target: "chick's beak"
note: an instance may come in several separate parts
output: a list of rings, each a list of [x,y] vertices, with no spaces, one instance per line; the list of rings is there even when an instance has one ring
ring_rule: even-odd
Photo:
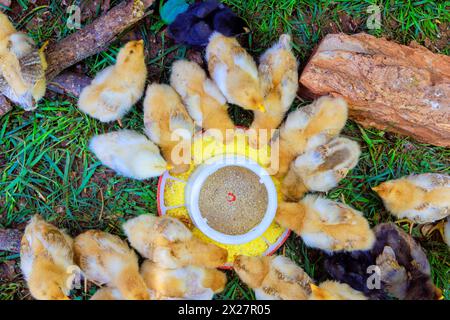
[[[263,107],[265,106],[261,104],[257,106],[257,110],[259,110],[261,112],[265,113],[266,111],[265,107]]]
[[[383,189],[381,185],[379,185],[375,187],[370,188],[373,190],[373,191],[377,193]]]
[[[314,284],[311,283],[310,286],[311,290],[313,293],[317,293],[320,292],[320,288]]]
[[[175,167],[171,164],[167,164],[166,166],[166,170],[170,171],[171,170]]]

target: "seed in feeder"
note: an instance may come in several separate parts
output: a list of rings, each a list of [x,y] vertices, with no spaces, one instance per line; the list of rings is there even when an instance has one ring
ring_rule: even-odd
[[[261,222],[266,212],[268,205],[268,193],[264,184],[260,181],[260,177],[250,170],[239,166],[228,166],[218,170],[209,176],[205,181],[201,189],[199,197],[199,206],[202,217],[206,219],[209,226],[214,229],[222,233],[230,235],[239,235],[247,233]]]

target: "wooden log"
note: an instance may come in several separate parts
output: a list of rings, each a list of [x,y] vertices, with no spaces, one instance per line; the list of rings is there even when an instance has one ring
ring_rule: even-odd
[[[7,99],[7,98],[0,94],[0,117],[8,112],[12,109],[12,105],[10,103]]]
[[[48,89],[54,92],[61,94],[66,94],[70,95],[74,97],[79,97],[80,94],[83,88],[87,86],[91,83],[92,79],[85,75],[76,73],[68,72],[63,72],[63,73],[55,77],[52,81],[48,83]]]
[[[20,252],[20,244],[22,236],[22,234],[19,230],[15,229],[0,229],[0,251],[7,251],[16,253]]]
[[[144,3],[140,0],[131,0],[122,2],[97,19],[89,25],[60,41],[54,44],[50,45],[46,52],[48,67],[46,74],[48,80],[52,80],[57,75],[69,67],[93,55],[106,49],[117,36],[140,20],[144,15],[145,8]]]
[[[350,117],[365,127],[372,127],[410,136],[420,141],[439,146],[450,147],[450,57],[434,53],[415,43],[405,46],[366,34],[361,33],[356,35],[329,34],[321,42],[302,73],[299,81],[306,89],[305,96],[312,94],[318,96],[329,94],[343,96],[350,105]]]
[[[48,67],[46,74],[49,89],[61,93],[67,93],[74,96],[78,96],[82,88],[90,82],[86,81],[90,78],[72,73],[65,74],[57,77],[61,72],[68,68],[92,55],[96,54],[104,50],[121,34],[141,20],[144,16],[145,10],[153,4],[154,0],[128,0],[120,3],[95,20],[89,25],[58,42],[52,44],[46,49],[45,54],[47,59]],[[0,117],[9,111],[13,108],[4,96],[0,95]]]

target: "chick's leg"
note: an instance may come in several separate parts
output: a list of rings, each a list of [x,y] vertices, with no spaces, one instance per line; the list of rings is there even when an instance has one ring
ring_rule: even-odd
[[[442,220],[432,226],[431,228],[427,230],[425,235],[428,236],[432,234],[434,232],[438,230],[443,240],[444,239],[445,241],[445,220]]]
[[[399,225],[403,223],[406,223],[409,227],[409,232],[410,236],[412,234],[412,230],[414,226],[414,222],[410,220],[405,218],[406,219],[401,219],[394,222]]]

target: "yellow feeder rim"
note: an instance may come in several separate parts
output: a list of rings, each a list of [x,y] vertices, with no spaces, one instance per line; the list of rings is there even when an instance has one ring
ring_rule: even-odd
[[[256,256],[271,255],[281,247],[290,235],[290,230],[282,227],[274,221],[264,233],[263,235],[247,243],[236,245],[225,244],[214,241],[201,232],[192,222],[185,204],[185,187],[190,176],[199,164],[214,156],[234,154],[241,155],[255,161],[263,167],[267,168],[270,162],[270,147],[268,146],[257,149],[250,146],[248,142],[248,136],[244,130],[239,130],[235,135],[233,142],[225,144],[200,132],[194,138],[191,150],[192,162],[189,170],[181,174],[172,174],[167,171],[159,178],[157,192],[157,205],[158,215],[162,216],[166,215],[177,218],[187,225],[196,237],[206,242],[213,243],[220,247],[225,248],[228,252],[228,261],[221,269],[231,269],[235,257],[239,255]],[[278,194],[278,200],[281,200],[280,191],[280,183],[276,178],[272,177],[275,186]]]

